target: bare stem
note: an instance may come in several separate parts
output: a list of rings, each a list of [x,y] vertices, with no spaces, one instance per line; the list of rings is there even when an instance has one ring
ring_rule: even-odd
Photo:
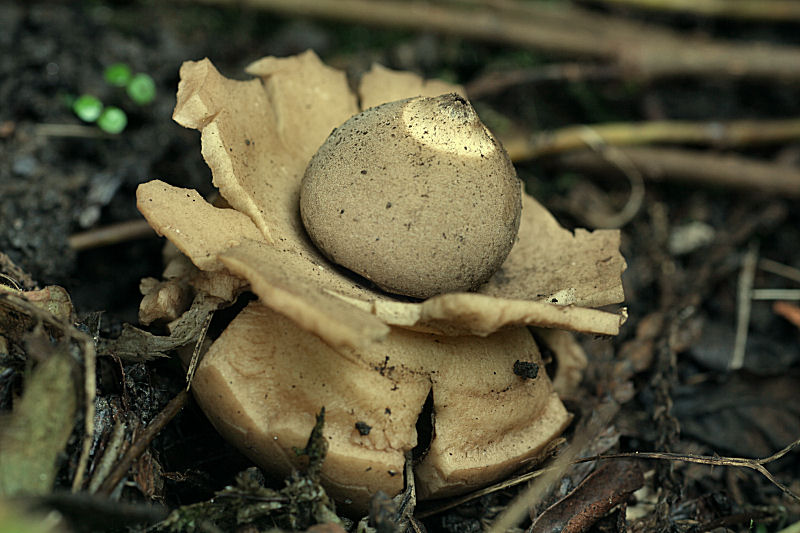
[[[686,13],[701,16],[734,19],[782,22],[791,21],[800,21],[800,4],[795,0],[651,0],[591,0],[595,3],[639,8],[654,11],[675,12]]]
[[[498,1],[487,3],[465,2],[453,3],[412,2],[393,0],[199,0],[207,4],[244,6],[298,16],[315,17],[358,24],[436,32],[495,43],[540,49],[558,54],[593,58],[614,63],[628,76],[640,79],[652,79],[666,76],[687,75],[714,77],[738,77],[747,76],[779,78],[797,80],[800,76],[800,51],[797,47],[758,42],[723,41],[676,33],[665,28],[598,14],[564,3],[545,3]]]
[[[788,119],[786,120],[747,120],[720,122],[714,121],[659,121],[570,126],[556,130],[538,133],[526,139],[514,138],[504,142],[512,158],[517,161],[557,154],[587,147],[587,131],[608,145],[622,146],[641,145],[659,143],[672,143],[706,145],[722,148],[736,148],[800,140],[800,119]]]

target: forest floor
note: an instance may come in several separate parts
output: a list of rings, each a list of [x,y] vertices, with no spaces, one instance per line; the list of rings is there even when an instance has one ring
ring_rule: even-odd
[[[644,476],[644,487],[623,491],[621,476],[593,477],[593,493],[616,497],[614,506],[592,516],[590,502],[573,502],[571,531],[626,531],[642,531],[778,531],[800,521],[800,503],[748,464],[724,458],[767,458],[800,438],[800,245],[800,133],[772,133],[800,115],[800,65],[795,76],[743,63],[742,72],[725,72],[725,66],[654,75],[628,70],[620,57],[590,58],[560,47],[527,46],[484,35],[473,41],[467,31],[374,27],[344,20],[332,21],[240,6],[163,2],[0,2],[0,270],[6,285],[26,290],[59,285],[69,294],[81,329],[99,338],[114,338],[126,323],[137,325],[141,278],[161,278],[163,240],[142,226],[135,199],[136,186],[154,178],[211,195],[211,173],[201,157],[199,134],[171,121],[181,62],[208,57],[227,78],[248,79],[243,67],[260,57],[313,50],[327,63],[358,77],[374,62],[465,85],[480,116],[506,143],[526,187],[566,227],[620,227],[627,270],[623,277],[629,318],[616,338],[579,337],[590,361],[579,396],[567,404],[578,415],[567,440],[602,400],[612,397],[619,409],[603,425],[604,453],[669,452],[684,456],[632,460]],[[113,501],[68,494],[81,450],[83,421],[76,425],[60,460],[53,493],[35,500],[39,509],[57,509],[73,531],[104,531],[111,523],[141,531],[180,506],[209,500],[252,464],[219,436],[192,400],[158,435],[136,461],[130,482],[115,491]],[[184,370],[175,358],[136,363],[102,353],[98,359],[97,406],[112,432],[114,412],[144,428],[183,387]],[[763,42],[800,57],[800,21],[734,20],[668,12],[603,7],[604,2],[587,2],[582,11],[635,23],[645,22],[678,37]],[[480,531],[519,494],[513,486],[444,510],[426,503],[407,527],[456,532]],[[621,145],[648,144],[609,155],[598,149],[579,152],[556,148],[544,154],[545,138],[529,143],[532,133],[583,124],[624,123]],[[0,331],[9,340],[0,345],[0,411],[10,412],[32,370],[34,342],[5,324]],[[127,111],[128,127],[114,136],[77,119],[67,102],[86,92]],[[157,91],[153,102],[141,106],[103,80],[104,68],[119,61],[153,78]],[[800,495],[800,458],[796,450],[764,465],[787,490]],[[632,124],[691,120],[693,132],[645,140]],[[744,142],[713,135],[715,126],[748,119]],[[588,473],[569,470],[559,490],[574,488]],[[217,531],[210,521],[180,530]],[[597,30],[598,49],[612,37]],[[96,232],[111,227],[112,244]],[[557,488],[546,501],[554,504],[562,495]],[[262,522],[235,530],[257,531]],[[6,309],[0,320],[14,320]]]

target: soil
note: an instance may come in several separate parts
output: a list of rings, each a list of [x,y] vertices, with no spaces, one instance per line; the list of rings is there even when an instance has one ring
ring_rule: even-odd
[[[311,47],[328,63],[358,74],[374,62],[467,83],[486,69],[532,65],[544,59],[539,54],[427,34],[325,23],[246,10],[160,2],[4,2],[0,2],[0,243],[3,271],[25,287],[59,285],[68,290],[83,325],[98,323],[98,334],[112,338],[125,323],[137,324],[140,278],[161,276],[163,241],[151,235],[77,252],[70,244],[70,237],[86,230],[139,219],[134,196],[137,184],[156,178],[211,194],[210,172],[201,158],[198,133],[182,128],[170,120],[181,61],[209,56],[224,75],[244,80],[244,66],[261,56],[294,54]],[[731,373],[727,367],[736,337],[737,295],[742,258],[757,245],[759,257],[800,269],[800,213],[796,201],[763,194],[666,183],[648,183],[644,203],[637,216],[623,228],[623,253],[629,263],[624,282],[630,317],[619,338],[581,340],[592,360],[584,382],[585,397],[571,399],[569,406],[585,421],[600,398],[612,397],[623,406],[610,427],[618,451],[662,451],[765,458],[800,437],[800,328],[776,313],[771,302],[753,301],[744,369]],[[615,120],[781,118],[800,113],[800,88],[783,82],[687,79],[642,86],[619,80],[595,82],[549,82],[512,87],[474,102],[488,123],[508,116],[530,129]],[[629,508],[663,504],[633,526],[639,530],[752,531],[749,518],[769,532],[800,520],[800,505],[753,471],[655,460],[645,464],[653,491],[628,498]],[[139,463],[137,485],[125,488],[124,502],[161,502],[169,509],[210,498],[251,464],[220,438],[192,402],[153,443],[149,470]],[[99,387],[111,413],[120,408],[148,423],[182,387],[183,371],[175,359],[131,363],[107,358],[100,360]],[[520,164],[517,169],[527,186],[568,228],[585,225],[579,192],[617,208],[627,193],[625,180],[565,172],[552,164]],[[515,490],[507,490],[430,516],[421,522],[431,531],[475,531],[509,501]],[[130,125],[119,135],[109,135],[79,121],[67,104],[69,97],[89,92],[127,111]],[[103,68],[119,61],[153,77],[157,87],[156,101],[141,107],[103,81]],[[741,33],[744,26],[661,15],[652,19],[672,27],[725,35]],[[800,493],[800,460],[796,451],[767,466],[779,482]],[[671,253],[666,245],[679,229],[711,230],[712,240],[682,255]],[[793,165],[800,163],[800,142],[748,151],[749,155]],[[764,24],[746,31],[775,42],[800,41],[786,24]],[[0,377],[0,408],[8,409],[23,380],[21,371]],[[754,287],[796,289],[799,282],[757,268]],[[107,526],[79,513],[72,523],[75,530],[105,530]],[[614,510],[590,531],[619,531]],[[68,489],[72,465],[63,466],[57,488]],[[125,510],[108,511],[119,518]]]

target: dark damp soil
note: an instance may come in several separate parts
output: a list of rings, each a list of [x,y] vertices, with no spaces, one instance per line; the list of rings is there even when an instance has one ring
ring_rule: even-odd
[[[212,193],[210,174],[200,155],[199,135],[171,121],[180,62],[209,56],[224,75],[244,79],[243,66],[265,55],[288,55],[312,48],[327,62],[356,74],[375,62],[467,84],[489,66],[514,68],[543,61],[540,54],[409,31],[382,30],[282,17],[264,12],[163,2],[0,2],[0,234],[1,270],[28,288],[56,284],[67,289],[82,319],[102,311],[101,332],[110,336],[125,323],[137,323],[140,278],[161,276],[163,242],[152,235],[77,251],[69,238],[87,230],[139,219],[135,204],[136,185],[154,178]],[[578,412],[601,397],[612,396],[623,405],[612,427],[619,451],[671,451],[764,458],[800,437],[800,329],[776,314],[771,302],[753,302],[744,369],[733,373],[726,369],[735,342],[740,264],[749,247],[758,246],[760,257],[800,269],[800,212],[797,201],[765,195],[666,183],[648,183],[643,207],[623,231],[623,252],[629,264],[624,280],[630,317],[618,339],[581,339],[592,360],[583,385],[586,398],[574,398],[568,407]],[[516,87],[480,99],[475,105],[490,126],[508,116],[532,128],[554,128],[576,123],[645,119],[663,115],[686,119],[783,118],[800,113],[800,90],[788,84],[768,81],[672,80],[645,86],[623,82],[554,82]],[[667,503],[651,523],[679,531],[775,531],[800,519],[800,507],[753,471],[673,463],[645,464],[662,493],[636,494],[629,506]],[[153,466],[145,477],[156,484],[152,491],[126,489],[129,501],[160,501],[170,508],[207,499],[250,464],[220,438],[192,402],[152,445]],[[176,362],[127,363],[106,359],[99,364],[100,388],[146,422],[182,387],[182,370]],[[534,163],[517,167],[528,188],[569,228],[584,225],[576,191],[607,189],[612,206],[627,193],[624,184]],[[509,489],[421,521],[431,531],[478,531],[483,521],[508,502],[514,492]],[[126,111],[129,122],[124,132],[113,136],[79,120],[68,106],[69,99],[87,92]],[[121,61],[153,77],[157,90],[154,102],[141,106],[103,80],[104,67]],[[677,228],[711,228],[712,241],[684,255],[671,254],[665,246]],[[769,467],[779,481],[800,493],[800,462],[796,451]],[[743,25],[704,25],[682,17],[659,16],[658,23],[726,35],[740,33]],[[800,143],[755,151],[751,155],[798,165]],[[798,289],[798,282],[758,269],[755,287]],[[791,40],[791,27],[763,25],[749,32],[777,42]],[[590,531],[620,531],[612,514]],[[73,523],[77,529],[105,530],[85,516]],[[18,392],[22,377],[0,381],[4,388]]]

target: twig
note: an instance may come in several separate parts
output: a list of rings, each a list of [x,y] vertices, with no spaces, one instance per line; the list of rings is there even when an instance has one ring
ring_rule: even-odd
[[[552,467],[546,467],[516,477],[512,479],[503,481],[495,484],[446,501],[431,508],[416,513],[415,516],[420,519],[435,515],[458,506],[462,504],[492,493],[532,480],[540,476]]]
[[[740,189],[755,190],[764,193],[794,197],[800,197],[800,170],[790,167],[736,155],[721,155],[692,150],[669,148],[631,147],[620,149],[639,169],[644,177],[656,181],[666,180],[687,182],[697,185],[705,185],[719,187],[725,189]],[[560,155],[556,160],[559,166],[575,170],[599,173],[618,170],[603,158],[588,150]]]
[[[773,311],[787,320],[799,328],[800,328],[800,307],[788,303],[784,301],[778,301],[773,304]]]
[[[620,211],[612,215],[605,215],[599,212],[590,211],[584,214],[591,225],[596,228],[619,228],[625,225],[636,216],[644,201],[645,189],[642,174],[634,163],[621,151],[614,147],[607,146],[602,138],[591,127],[583,127],[582,140],[587,145],[595,152],[617,167],[629,181],[630,193],[625,205]]]
[[[715,121],[652,121],[640,123],[611,123],[592,125],[592,130],[608,145],[623,146],[670,143],[709,145],[719,148],[734,148],[800,140],[800,119],[787,119],[785,120],[745,120],[721,122]],[[526,141],[511,139],[503,143],[514,146],[514,152],[509,152],[513,160],[519,161],[585,148],[584,134],[586,126],[571,126],[557,130],[538,133],[532,136]]]
[[[93,126],[88,126],[80,124],[37,124],[34,130],[35,134],[41,136],[64,137],[89,138],[109,138],[112,137]]]
[[[613,63],[629,76],[641,79],[652,79],[666,76],[693,75],[708,77],[737,77],[748,76],[796,79],[800,76],[800,50],[796,47],[766,43],[722,41],[675,33],[664,28],[601,15],[564,3],[501,2],[466,5],[390,0],[199,0],[205,4],[245,6],[299,16],[316,17],[359,24],[445,33],[471,39],[539,49],[561,54],[599,59]]]
[[[211,321],[214,315],[214,311],[212,309],[205,318],[195,344],[191,358],[186,373],[186,391],[190,390],[191,386],[204,343]]]
[[[69,246],[74,250],[78,251],[110,245],[131,240],[154,236],[155,233],[146,220],[133,220],[112,224],[78,233],[71,235],[68,240]]]
[[[113,431],[108,443],[104,448],[103,455],[89,484],[88,491],[91,495],[95,493],[112,468],[125,442],[125,433],[128,426],[119,418],[115,423]]]
[[[146,427],[138,438],[130,447],[113,470],[96,491],[100,494],[109,495],[128,472],[133,463],[147,448],[152,441],[169,422],[177,415],[187,402],[189,396],[187,390],[181,390]]]
[[[84,347],[83,353],[84,357],[84,396],[85,408],[84,433],[81,452],[78,464],[71,488],[72,492],[76,492],[80,490],[89,460],[94,434],[96,405],[95,407],[96,389],[96,353],[94,341],[89,337],[80,341]]]
[[[796,289],[794,290],[788,289],[754,289],[751,293],[751,300],[800,300],[800,290]]]
[[[742,265],[738,281],[737,302],[737,322],[733,354],[729,364],[730,370],[737,370],[742,368],[744,363],[751,311],[751,301],[756,268],[758,263],[758,245],[754,240],[750,245],[742,260]]]
[[[639,8],[656,11],[677,12],[709,17],[716,17],[734,19],[772,21],[777,22],[800,21],[800,4],[795,0],[652,0],[589,0],[595,3]]]
[[[762,258],[759,262],[759,268],[766,271],[800,283],[800,269],[795,268],[767,258]]]
[[[679,461],[716,466],[729,466],[747,468],[758,471],[785,494],[800,503],[800,496],[796,494],[786,486],[777,481],[774,477],[764,466],[781,458],[800,445],[800,438],[793,442],[771,456],[760,459],[754,459],[730,457],[706,456],[701,455],[663,452],[632,452],[600,455],[578,459],[574,462],[579,463],[597,460],[631,458],[664,460],[671,461]]]
[[[529,68],[487,72],[465,84],[465,90],[471,99],[475,99],[501,92],[510,87],[517,85],[557,81],[563,81],[576,82],[580,81],[618,79],[622,74],[620,70],[612,66],[603,64],[573,63],[557,63],[555,64],[547,64]]]

